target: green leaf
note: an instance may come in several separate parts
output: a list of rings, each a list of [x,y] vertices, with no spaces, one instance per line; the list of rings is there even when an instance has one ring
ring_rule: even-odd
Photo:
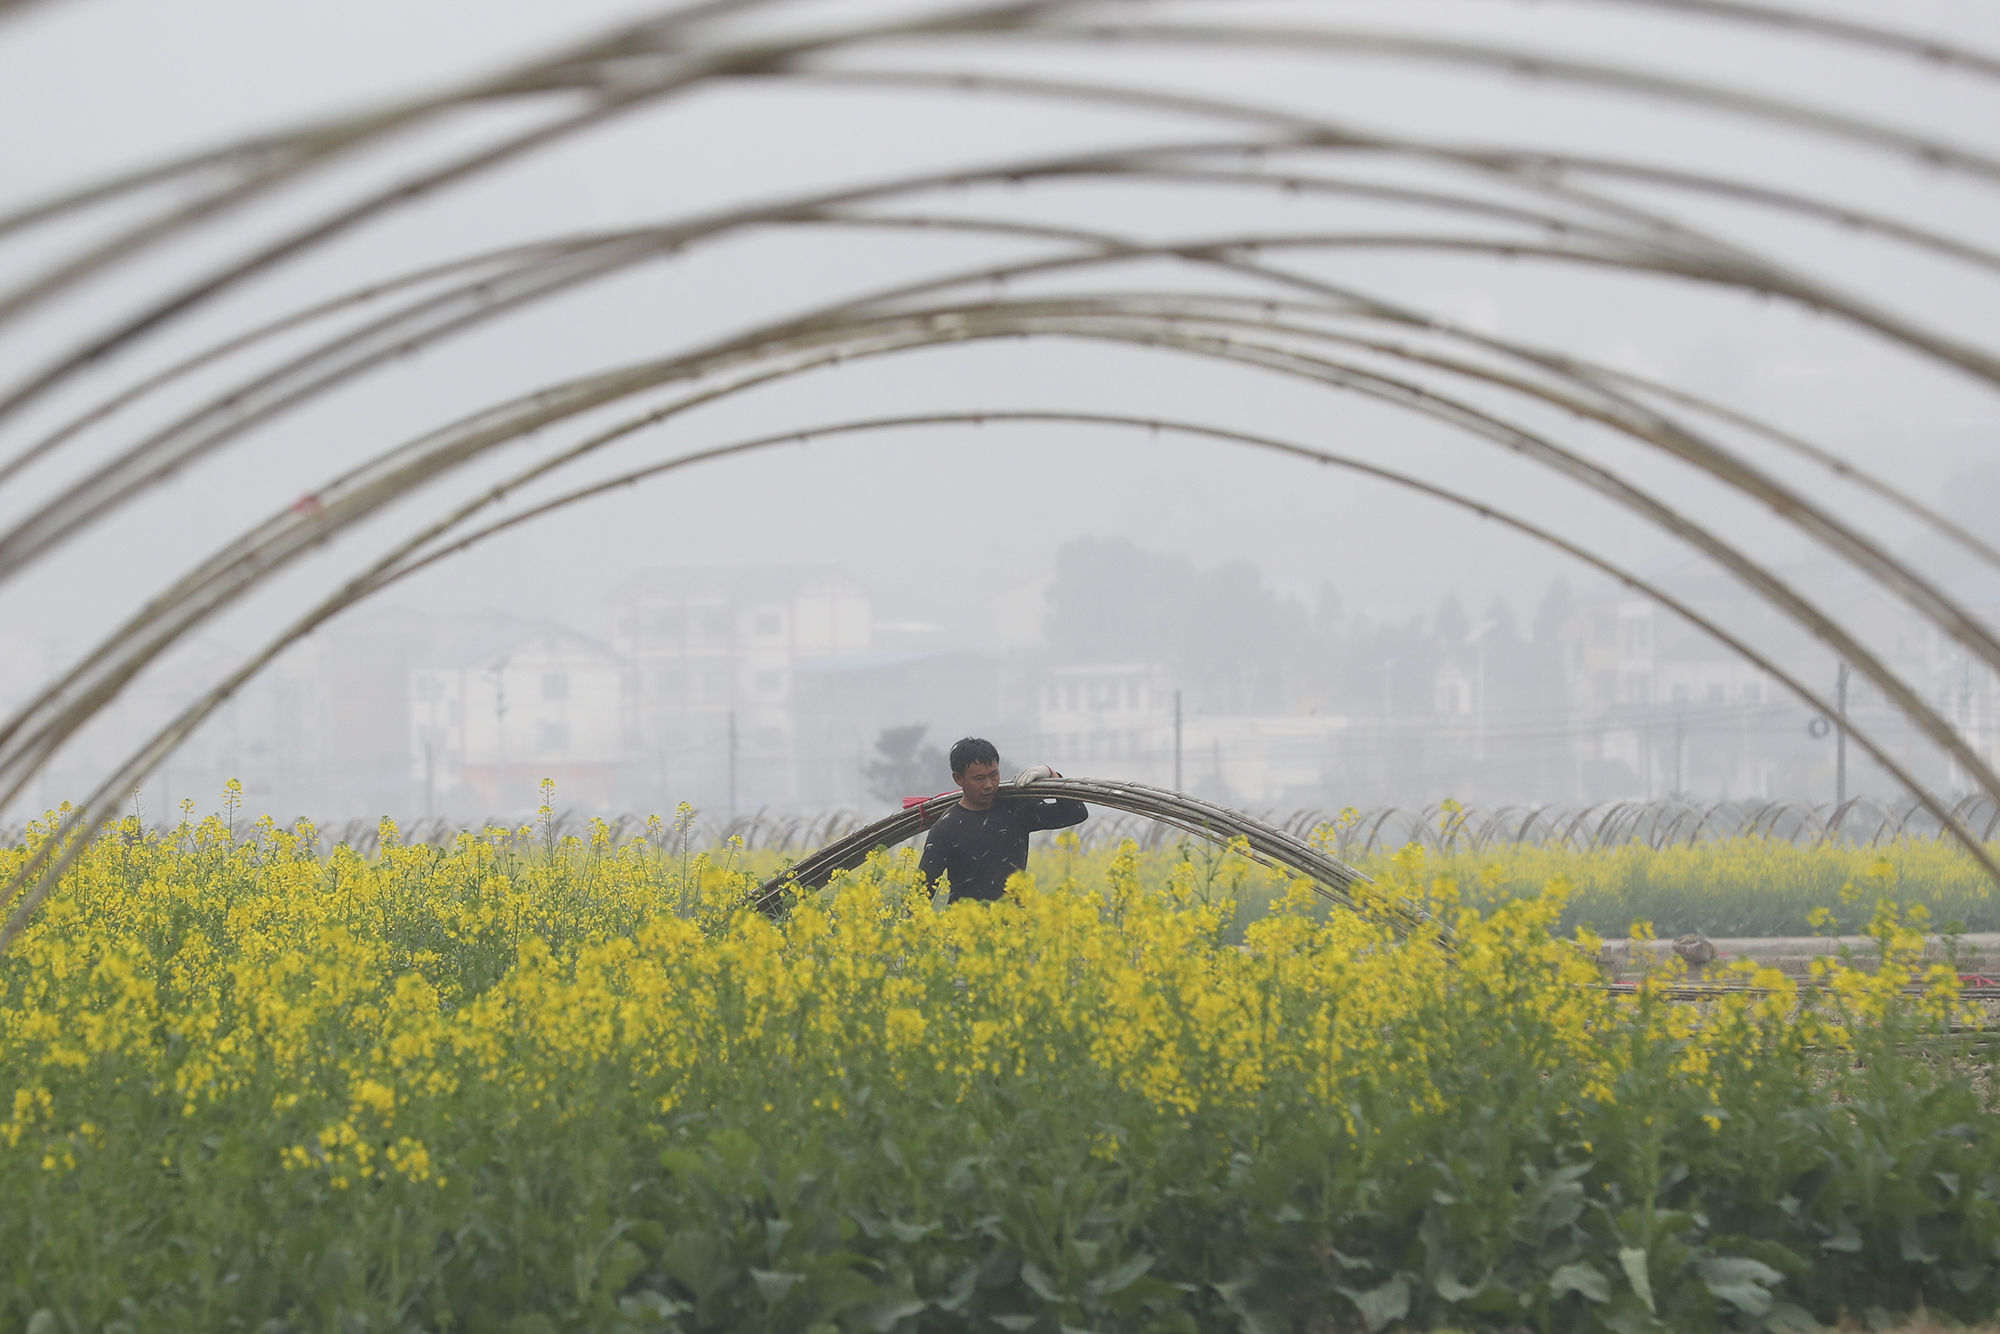
[[[684,1303],[675,1301],[658,1292],[643,1288],[638,1292],[620,1299],[618,1305],[620,1313],[628,1318],[635,1318],[649,1316],[656,1321],[667,1321],[693,1308]]]
[[[1608,1302],[1611,1294],[1609,1282],[1595,1267],[1586,1262],[1577,1262],[1564,1265],[1555,1270],[1548,1281],[1551,1296],[1558,1299],[1570,1292],[1576,1292],[1595,1303]]]
[[[861,1317],[868,1327],[880,1334],[886,1334],[902,1321],[923,1312],[929,1305],[924,1299],[908,1296],[883,1302],[861,1313]]]
[[[1062,1300],[1062,1295],[1050,1278],[1033,1261],[1024,1261],[1021,1267],[1020,1277],[1029,1288],[1046,1301],[1057,1302]]]
[[[941,1225],[935,1222],[921,1225],[905,1223],[892,1219],[889,1224],[889,1228],[898,1241],[907,1244],[912,1244],[939,1230]]]
[[[1452,1273],[1442,1273],[1435,1281],[1433,1287],[1439,1297],[1447,1303],[1455,1304],[1478,1295],[1484,1284],[1468,1285],[1461,1283]]]
[[[1747,1315],[1762,1317],[1772,1310],[1775,1301],[1768,1288],[1782,1282],[1782,1274],[1760,1261],[1744,1257],[1709,1257],[1698,1262],[1698,1267],[1705,1284],[1712,1295]]]
[[[1342,1287],[1336,1289],[1350,1299],[1359,1311],[1370,1334],[1392,1321],[1401,1319],[1408,1314],[1411,1298],[1411,1291],[1406,1278],[1401,1274],[1397,1274],[1384,1283],[1372,1289],[1359,1290]]]
[[[1009,1331],[1025,1331],[1031,1328],[1039,1321],[1039,1317],[1030,1315],[997,1315],[989,1318],[996,1324]]]
[[[1139,1252],[1091,1283],[1091,1287],[1098,1295],[1109,1295],[1122,1291],[1148,1272],[1156,1261],[1156,1257],[1147,1252]]]
[[[802,1273],[764,1270],[752,1268],[750,1272],[759,1293],[766,1301],[775,1303],[780,1301],[805,1277]]]
[[[1859,1253],[1863,1248],[1863,1240],[1851,1222],[1843,1218],[1835,1235],[1820,1242],[1821,1249],[1847,1253]]]
[[[1649,1276],[1647,1251],[1642,1247],[1623,1247],[1618,1252],[1619,1262],[1634,1292],[1644,1304],[1649,1313],[1657,1313]]]
[[[1615,1334],[1646,1334],[1660,1328],[1660,1322],[1637,1304],[1628,1304],[1612,1310],[1603,1316],[1604,1325]]]
[[[604,1292],[613,1295],[620,1294],[647,1264],[641,1249],[628,1240],[620,1239],[609,1250],[599,1269],[598,1282]]]
[[[658,1159],[661,1167],[676,1175],[691,1176],[699,1175],[706,1164],[702,1156],[694,1150],[677,1147],[671,1147],[661,1150]]]
[[[716,1289],[719,1284],[736,1280],[740,1272],[725,1257],[722,1244],[713,1233],[699,1230],[686,1230],[673,1235],[659,1254],[661,1269],[699,1297]]]
[[[1810,1313],[1791,1303],[1779,1301],[1774,1303],[1772,1309],[1764,1318],[1764,1328],[1771,1334],[1821,1334],[1822,1326]]]
[[[48,1308],[39,1308],[31,1315],[25,1329],[24,1334],[57,1334],[58,1328],[56,1315]]]
[[[1899,1249],[1902,1257],[1907,1263],[1934,1264],[1940,1257],[1924,1240],[1914,1220],[1905,1220],[1899,1232]]]
[[[935,1302],[939,1309],[948,1312],[957,1312],[972,1296],[976,1288],[979,1270],[977,1263],[968,1263],[963,1268],[944,1297]]]

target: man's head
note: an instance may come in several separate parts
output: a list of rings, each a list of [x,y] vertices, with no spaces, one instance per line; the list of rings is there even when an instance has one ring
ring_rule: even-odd
[[[965,809],[982,810],[991,808],[996,800],[999,783],[999,756],[996,747],[989,741],[979,738],[968,737],[955,742],[949,756],[953,779],[964,793],[961,804]]]

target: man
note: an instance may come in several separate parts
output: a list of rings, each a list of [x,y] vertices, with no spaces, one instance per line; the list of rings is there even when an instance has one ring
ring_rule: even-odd
[[[964,794],[958,806],[943,815],[930,832],[919,867],[933,889],[941,877],[947,880],[952,900],[999,900],[1010,875],[1026,868],[1031,832],[1073,826],[1088,818],[1086,805],[1069,799],[999,801],[999,754],[990,741],[967,737],[955,743],[950,752],[951,776]],[[1022,782],[1041,776],[1058,777],[1051,769],[1039,768],[1025,771]]]

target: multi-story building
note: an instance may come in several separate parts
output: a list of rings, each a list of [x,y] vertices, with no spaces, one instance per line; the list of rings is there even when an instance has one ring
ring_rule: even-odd
[[[1312,804],[1334,784],[1349,722],[1345,717],[1312,713],[1283,714],[1211,713],[1177,701],[1172,671],[1161,663],[1072,664],[1050,669],[1040,679],[1036,725],[1039,757],[1066,771],[1183,788],[1219,800],[1265,808],[1291,803]]]
[[[796,675],[802,664],[872,648],[872,604],[863,588],[832,566],[684,567],[650,569],[627,583],[614,598],[611,643],[628,672],[626,742],[635,789],[655,792],[655,804],[686,798],[710,809],[736,811],[812,800],[809,785],[802,782],[795,701]]]
[[[625,752],[625,669],[608,645],[551,622],[496,618],[432,647],[408,672],[409,770],[426,812],[466,816],[534,809],[543,780],[555,781],[557,804],[601,808],[618,803]]]

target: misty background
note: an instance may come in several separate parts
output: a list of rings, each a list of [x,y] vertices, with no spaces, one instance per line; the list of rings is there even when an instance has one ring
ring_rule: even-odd
[[[552,777],[563,803],[596,810],[871,808],[949,786],[938,752],[965,732],[992,736],[1007,763],[1173,784],[1254,810],[1459,800],[1492,804],[1658,797],[1832,799],[1837,732],[1755,670],[1628,590],[1493,524],[1366,479],[1182,438],[998,422],[815,444],[691,469],[531,525],[436,567],[326,628],[256,681],[145,785],[139,800],[153,814],[242,778],[250,808],[284,818],[522,813]],[[218,541],[367,455],[511,395],[925,271],[1026,256],[1036,247],[961,236],[775,229],[621,273],[402,359],[256,431],[0,589],[0,704],[17,705]],[[640,224],[859,179],[1202,134],[1200,120],[932,92],[749,82],[671,102],[392,213],[239,289],[35,406],[6,452],[193,349],[381,274],[554,233]],[[165,155],[453,80],[655,10],[653,5],[67,0],[0,26],[0,211]],[[1989,538],[2000,533],[2000,405],[1991,391],[1846,325],[1742,293],[1534,261],[1361,249],[1297,259],[1295,267],[1399,299],[1453,322],[1587,355],[1712,397],[1882,473]],[[1840,666],[1684,548],[1526,464],[1387,407],[1137,349],[1010,341],[833,368],[619,446],[598,471],[739,436],[869,413],[1043,408],[1158,413],[1314,440],[1432,474],[1592,545],[1692,601],[1831,693]],[[1130,78],[1464,142],[1551,142],[1811,189],[1971,238],[2000,236],[1995,197],[1943,172],[1713,115],[1519,78],[1383,61],[1135,55]],[[1867,111],[1962,142],[1991,140],[2000,96],[1944,69],[1596,3],[1341,3],[1249,7],[1405,30],[1480,35]],[[1846,619],[1993,761],[2000,764],[2000,682],[1763,511],[1607,433],[1564,422],[1568,437],[1705,518]],[[119,312],[370,182],[519,126],[531,109],[464,112],[151,255],[0,337],[0,372],[11,383]],[[148,730],[438,497],[423,496],[273,582],[146,675],[47,770],[10,819],[77,794]],[[1630,185],[1624,194],[1989,346],[2000,282],[1838,228]],[[1375,230],[1415,216],[1384,203],[1074,183],[969,189],[932,207],[1069,218],[1160,239],[1263,227]],[[1790,459],[1757,459],[1855,519],[1996,622],[2000,586],[1909,521]],[[7,519],[228,377],[218,368],[137,419],[113,418],[0,492]],[[1103,54],[943,45],[876,58],[1054,73],[1115,67]],[[1895,23],[2000,50],[2000,12],[1970,0],[1899,5]],[[1850,714],[1946,791],[1968,785],[1866,689],[1850,688]],[[15,282],[89,238],[69,228],[2,252],[0,278]],[[912,6],[842,1],[777,7],[802,21],[843,22]],[[1847,793],[1894,791],[1851,754]],[[1381,180],[1420,183],[1422,167],[1370,163]],[[509,465],[495,457],[453,484],[468,491]],[[1812,11],[1881,19],[1874,5],[1811,4]]]

